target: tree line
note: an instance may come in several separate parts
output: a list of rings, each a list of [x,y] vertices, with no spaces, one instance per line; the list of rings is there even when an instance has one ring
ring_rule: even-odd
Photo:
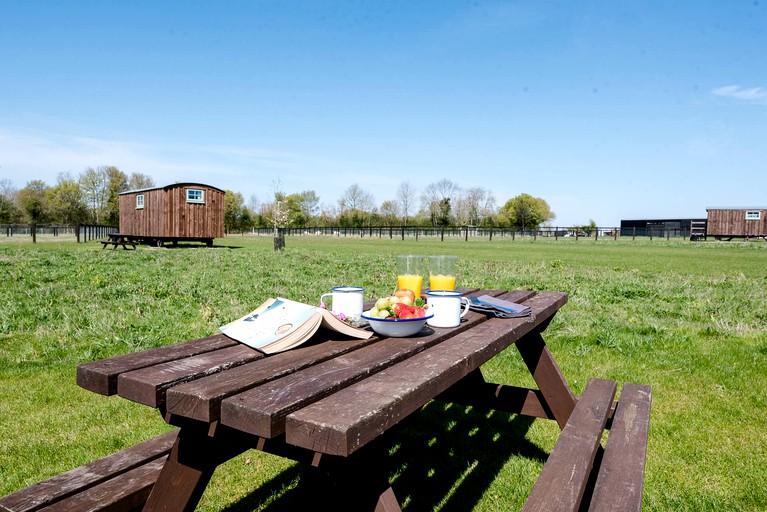
[[[349,185],[335,203],[322,203],[314,190],[308,190],[289,194],[284,192],[279,181],[273,183],[270,199],[262,203],[253,195],[247,205],[242,194],[227,190],[225,220],[228,231],[242,231],[253,228],[304,228],[337,226],[344,228],[380,226],[422,226],[439,227],[462,226],[519,228],[523,230],[535,228],[554,219],[555,215],[545,200],[521,193],[498,207],[493,193],[481,187],[463,188],[447,178],[429,184],[420,191],[408,181],[400,182],[391,198],[376,204],[374,196],[356,183]]]
[[[225,190],[225,227],[228,232],[242,231],[253,228],[282,228],[398,226],[422,226],[439,227],[462,226],[515,228],[523,230],[534,229],[553,220],[555,216],[545,200],[524,193],[508,199],[500,208],[492,191],[481,187],[463,188],[451,180],[443,179],[426,185],[421,191],[408,181],[399,182],[393,197],[377,204],[372,194],[357,184],[351,184],[334,203],[323,203],[315,190],[286,193],[279,180],[274,181],[267,201],[260,202],[257,196],[251,196],[247,204],[240,192]],[[16,189],[8,179],[0,179],[0,224],[25,223],[84,224],[83,223],[119,226],[119,194],[128,191],[155,187],[154,179],[142,173],[127,174],[113,166],[89,167],[76,177],[68,173],[59,174],[56,185],[49,185],[41,180],[31,180],[21,189]]]
[[[27,223],[48,223],[68,225],[80,224],[119,225],[119,193],[129,190],[154,187],[154,182],[150,176],[134,172],[130,176],[113,166],[102,166],[95,168],[89,167],[76,178],[69,173],[59,173],[56,184],[51,186],[41,180],[31,180],[21,189],[16,189],[8,179],[0,179],[0,224]]]

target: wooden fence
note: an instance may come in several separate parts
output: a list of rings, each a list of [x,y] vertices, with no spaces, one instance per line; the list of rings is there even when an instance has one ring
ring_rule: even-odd
[[[587,232],[560,227],[546,227],[534,230],[522,230],[507,228],[482,228],[469,226],[440,228],[404,226],[388,226],[346,227],[336,226],[332,227],[292,228],[281,229],[282,235],[295,236],[323,236],[401,239],[427,237],[425,238],[452,239],[486,238],[491,241],[496,238],[513,239],[519,237],[537,239],[594,239],[643,238],[690,239],[690,231],[676,230],[655,231],[651,230],[631,230],[627,232],[617,227],[597,227],[593,231]],[[262,236],[274,236],[274,230],[270,228],[255,228],[241,233]]]
[[[31,237],[34,243],[38,236],[59,237],[66,237],[75,238],[78,243],[92,240],[105,238],[110,233],[117,232],[118,228],[114,226],[77,224],[79,225],[61,225],[39,224],[29,223],[31,224],[0,224],[0,233],[5,234],[6,238],[15,237]]]

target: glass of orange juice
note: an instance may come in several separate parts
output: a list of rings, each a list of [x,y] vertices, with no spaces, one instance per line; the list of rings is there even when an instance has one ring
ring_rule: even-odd
[[[433,291],[436,290],[455,290],[457,269],[457,256],[445,255],[431,255],[429,258],[429,289]]]
[[[409,289],[413,291],[416,298],[421,297],[421,290],[423,282],[424,270],[424,256],[420,255],[397,255],[397,289]]]

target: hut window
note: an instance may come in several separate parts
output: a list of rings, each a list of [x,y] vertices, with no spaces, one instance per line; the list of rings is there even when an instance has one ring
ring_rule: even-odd
[[[144,195],[139,193],[136,197],[136,209],[143,209],[144,207]]]
[[[204,203],[204,191],[200,189],[186,189],[186,195],[188,203]]]
[[[745,215],[745,219],[748,220],[760,220],[761,216],[761,212],[759,211],[746,211]]]

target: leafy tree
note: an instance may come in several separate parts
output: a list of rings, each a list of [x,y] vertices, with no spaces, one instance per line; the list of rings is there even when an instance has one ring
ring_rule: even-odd
[[[442,227],[448,227],[451,223],[451,219],[450,215],[451,211],[451,199],[447,197],[440,200],[439,203],[438,216],[435,223],[433,222],[434,225]]]
[[[399,214],[399,210],[397,202],[391,200],[387,200],[382,203],[380,209],[380,218],[383,223],[388,226],[392,226],[396,224],[398,220]]]
[[[312,224],[312,220],[319,214],[319,203],[320,199],[314,190],[307,190],[296,195],[296,202],[299,208],[302,218],[302,222],[301,227],[307,226]]]
[[[21,219],[21,213],[17,207],[16,203],[18,192],[13,186],[10,180],[6,179],[2,179],[0,182],[0,223],[10,223],[19,222]]]
[[[501,209],[503,214],[511,225],[522,230],[536,228],[544,223],[554,219],[555,215],[550,209],[546,201],[540,198],[536,198],[528,194],[521,194],[506,202]]]
[[[285,197],[284,202],[284,206],[288,214],[290,227],[297,227],[301,228],[307,225],[309,217],[304,208],[303,197],[302,193],[300,194],[292,194]]]
[[[243,197],[240,193],[227,190],[225,194],[224,209],[224,221],[226,232],[232,232],[246,228],[244,220],[249,219],[249,215],[246,216],[247,209],[245,207]]]
[[[35,223],[44,222],[47,217],[47,208],[46,191],[48,187],[42,180],[34,180],[27,183],[25,187],[18,192],[18,200],[24,213],[30,222]]]
[[[128,179],[127,175],[114,166],[107,166],[105,170],[108,180],[108,194],[105,214],[106,222],[110,225],[119,225],[119,194],[128,190]]]
[[[52,220],[65,224],[75,224],[80,223],[86,220],[88,213],[82,190],[78,182],[73,179],[70,175],[66,174],[59,175],[57,184],[46,191],[46,195],[50,213]]]

